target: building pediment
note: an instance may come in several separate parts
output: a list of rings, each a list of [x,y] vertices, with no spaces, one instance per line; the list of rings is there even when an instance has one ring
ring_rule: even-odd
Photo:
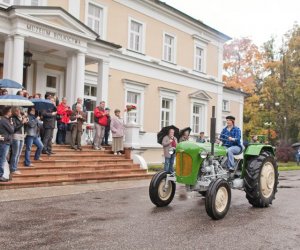
[[[56,29],[74,35],[86,38],[87,39],[95,40],[99,35],[96,33],[83,23],[74,17],[63,9],[59,7],[45,7],[19,6],[13,6],[7,10],[10,12],[9,17],[12,16],[12,18],[16,17],[20,17],[24,20],[30,24],[34,24],[41,25],[41,27],[52,29]],[[11,15],[11,12],[14,12],[14,15]]]
[[[192,98],[202,100],[208,101],[213,98],[205,92],[206,91],[200,90],[198,91],[197,91],[188,95],[190,96],[188,97]]]

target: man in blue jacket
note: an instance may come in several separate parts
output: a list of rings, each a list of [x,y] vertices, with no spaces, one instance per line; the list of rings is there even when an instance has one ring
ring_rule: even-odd
[[[223,129],[220,136],[220,140],[222,141],[223,145],[223,146],[227,148],[227,158],[228,156],[227,166],[230,172],[234,171],[235,164],[234,159],[234,155],[240,154],[242,152],[243,148],[242,144],[241,143],[241,130],[236,126],[235,125],[235,117],[233,116],[227,116],[226,119],[227,126]]]

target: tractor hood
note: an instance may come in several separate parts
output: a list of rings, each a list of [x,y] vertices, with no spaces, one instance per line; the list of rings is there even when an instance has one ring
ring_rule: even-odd
[[[193,157],[195,157],[199,155],[202,151],[205,151],[209,153],[211,152],[211,143],[198,143],[189,141],[185,141],[178,144],[176,148],[176,152],[183,152],[187,153]],[[214,155],[217,156],[225,156],[226,154],[226,148],[215,144],[214,149]]]

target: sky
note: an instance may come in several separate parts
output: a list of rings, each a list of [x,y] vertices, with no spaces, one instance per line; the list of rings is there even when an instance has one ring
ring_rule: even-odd
[[[273,36],[275,37],[278,45],[281,43],[282,37],[286,32],[292,28],[295,22],[300,23],[300,0],[160,0],[195,18],[200,20],[211,27],[233,38],[248,37],[252,39],[255,44],[259,46],[268,40]]]

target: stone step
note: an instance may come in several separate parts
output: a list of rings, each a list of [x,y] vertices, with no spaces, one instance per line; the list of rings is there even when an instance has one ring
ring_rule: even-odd
[[[65,160],[71,159],[74,160],[79,160],[83,161],[91,159],[99,160],[104,159],[120,159],[125,157],[123,155],[103,154],[85,154],[73,153],[71,154],[58,154],[47,156],[49,155],[41,155],[41,161],[46,161]],[[25,157],[26,156],[22,155],[20,157],[20,162],[23,162],[25,158]],[[32,162],[34,158],[34,154],[32,154],[30,158]]]
[[[140,166],[138,164],[134,164],[130,163],[118,164],[119,165],[113,164],[101,164],[93,166],[88,165],[84,165],[66,166],[50,166],[30,167],[20,167],[19,170],[21,171],[22,175],[25,174],[29,174],[36,173],[41,174],[55,172],[73,172],[78,171],[76,172],[87,171],[107,170],[122,169],[139,169]],[[16,176],[18,175],[13,175]]]
[[[106,164],[110,163],[111,164],[115,164],[132,163],[132,160],[123,158],[122,157],[116,158],[110,158],[112,157],[105,158],[107,157],[99,159],[89,159],[81,160],[75,159],[51,160],[36,161],[32,161],[32,163],[35,167],[42,166],[66,166],[81,165],[83,164],[92,166],[96,166],[100,164]],[[24,166],[22,162],[20,160],[19,167],[23,167]]]
[[[138,173],[140,174],[120,174],[113,176],[91,177],[83,179],[71,178],[62,179],[58,180],[51,180],[44,178],[46,179],[40,180],[18,180],[7,182],[0,183],[0,190],[11,189],[21,188],[34,187],[40,187],[51,186],[64,185],[81,184],[96,183],[101,182],[116,181],[129,180],[148,179],[152,178],[152,174],[142,173]]]
[[[79,179],[83,179],[92,177],[96,178],[106,176],[112,176],[126,174],[131,174],[146,173],[146,171],[142,169],[136,168],[138,169],[113,169],[97,170],[91,171],[83,170],[79,172],[77,171],[59,172],[37,173],[26,173],[19,175],[14,175],[12,176],[12,180],[42,180],[46,178],[46,179],[51,180],[56,180],[72,178]]]

